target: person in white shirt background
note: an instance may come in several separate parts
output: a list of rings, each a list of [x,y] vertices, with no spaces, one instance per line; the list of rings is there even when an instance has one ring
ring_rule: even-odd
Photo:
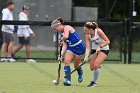
[[[3,38],[3,44],[1,50],[2,55],[1,58],[1,62],[7,62],[5,61],[15,62],[15,61],[11,56],[14,44],[14,34],[13,36],[14,25],[2,25],[2,29],[0,30],[2,30]],[[6,20],[13,21],[13,12],[12,12],[14,8],[14,3],[10,1],[6,3],[6,9],[5,7],[2,11],[2,20]],[[6,53],[8,50],[8,56],[7,58]]]
[[[27,58],[26,62],[37,62],[35,60],[31,59],[30,58],[30,37],[33,36],[34,38],[35,34],[32,30],[29,25],[19,25],[18,28],[17,35],[19,39],[19,43],[16,47],[13,53],[14,56],[22,47],[23,49],[24,44],[26,48],[26,54]],[[28,21],[29,7],[29,6],[24,5],[22,9],[22,12],[20,12],[19,17],[19,21]]]

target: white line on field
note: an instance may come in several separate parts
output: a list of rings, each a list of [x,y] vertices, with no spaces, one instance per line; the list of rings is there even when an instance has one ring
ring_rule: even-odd
[[[110,68],[114,69],[112,68],[117,69],[140,69],[140,68],[136,67],[111,67],[110,65]],[[90,68],[86,66],[85,68]],[[102,67],[104,68],[104,64]]]

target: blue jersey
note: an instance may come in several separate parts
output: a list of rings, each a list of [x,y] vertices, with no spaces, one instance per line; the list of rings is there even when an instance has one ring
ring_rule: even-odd
[[[73,33],[69,33],[69,35],[67,39],[65,41],[67,44],[67,50],[68,50],[74,53],[74,54],[79,56],[84,54],[86,49],[84,42],[82,41],[79,35],[75,30]]]
[[[77,43],[77,41],[78,43],[80,39],[81,41],[81,39],[78,33],[76,31],[73,33],[69,33],[69,37],[64,41],[69,45],[72,45]]]

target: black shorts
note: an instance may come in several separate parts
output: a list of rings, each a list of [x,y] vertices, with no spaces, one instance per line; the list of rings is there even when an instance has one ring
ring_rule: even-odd
[[[29,45],[30,43],[30,37],[24,38],[26,37],[19,37],[19,44],[24,45]]]
[[[12,33],[2,32],[3,36],[3,42],[7,43],[8,45],[10,42],[14,42],[14,34]]]
[[[105,53],[107,56],[109,54],[109,50],[101,50],[101,52]],[[93,54],[97,51],[93,49],[92,49],[91,52],[91,54]]]

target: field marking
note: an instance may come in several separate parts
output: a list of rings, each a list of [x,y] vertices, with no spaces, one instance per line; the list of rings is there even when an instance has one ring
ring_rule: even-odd
[[[37,66],[34,64],[30,64],[28,65],[37,71],[46,75],[47,76],[49,76],[51,78],[55,78],[55,76],[54,76],[43,69],[42,69],[38,66]]]
[[[125,76],[112,68],[109,67],[104,65],[104,69],[107,69],[110,73],[115,75],[119,78],[124,80],[130,84],[134,86],[132,87],[136,87],[138,84],[138,83],[134,81],[130,78]]]

